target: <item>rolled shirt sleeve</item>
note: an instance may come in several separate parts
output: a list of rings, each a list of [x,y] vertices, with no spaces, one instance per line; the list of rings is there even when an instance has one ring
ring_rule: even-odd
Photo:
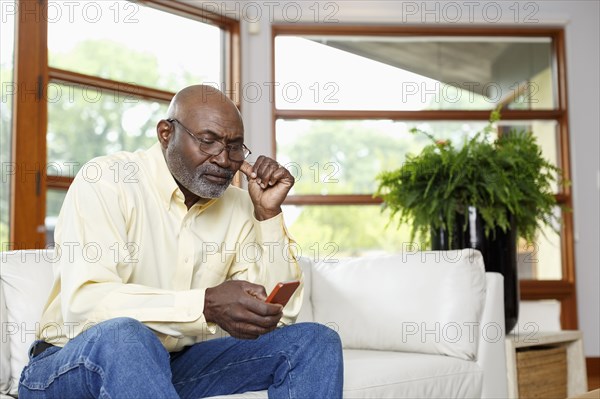
[[[264,286],[268,293],[280,282],[295,280],[300,280],[301,284],[284,308],[284,315],[280,324],[288,325],[293,323],[299,314],[302,302],[304,287],[303,275],[296,258],[296,244],[290,236],[284,222],[282,213],[274,217],[260,222],[252,215],[252,229],[242,240],[242,248],[245,248],[243,257],[231,267],[230,273],[233,278],[251,281]]]

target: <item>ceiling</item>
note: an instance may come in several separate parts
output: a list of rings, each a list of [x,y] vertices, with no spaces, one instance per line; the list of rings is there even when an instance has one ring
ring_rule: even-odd
[[[333,37],[306,37],[316,42],[380,62],[458,87],[489,97],[494,85],[499,85],[504,93],[510,93],[512,85],[528,81],[538,73],[548,67],[550,56],[550,42],[528,42],[503,40],[475,41],[457,40],[416,38],[413,40],[385,38],[381,39]]]

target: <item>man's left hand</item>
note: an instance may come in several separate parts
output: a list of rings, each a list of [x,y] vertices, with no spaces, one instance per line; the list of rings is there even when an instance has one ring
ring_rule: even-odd
[[[294,184],[295,179],[288,170],[272,159],[264,156],[259,156],[255,164],[251,166],[248,162],[244,161],[240,169],[248,178],[248,189],[250,197],[254,205],[256,220],[265,220],[273,217],[281,213],[281,206],[291,188]]]

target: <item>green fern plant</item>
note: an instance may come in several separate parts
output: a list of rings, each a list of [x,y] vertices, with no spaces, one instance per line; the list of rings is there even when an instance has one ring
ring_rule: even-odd
[[[466,214],[469,206],[475,206],[485,222],[485,233],[487,237],[497,228],[507,231],[510,227],[509,214],[514,215],[518,235],[532,243],[540,226],[551,226],[554,230],[556,223],[554,209],[556,202],[551,186],[560,174],[560,170],[544,158],[535,137],[531,132],[513,131],[492,140],[491,135],[494,130],[494,123],[500,119],[500,112],[496,110],[491,113],[488,125],[458,148],[451,142],[437,140],[432,134],[413,128],[412,133],[426,135],[432,141],[417,155],[409,155],[403,166],[396,170],[382,172],[377,177],[379,186],[374,196],[383,198],[384,208],[391,211],[390,220],[397,219],[399,224],[412,223],[411,240],[418,234],[421,240],[428,241],[430,228],[454,231],[458,214]]]

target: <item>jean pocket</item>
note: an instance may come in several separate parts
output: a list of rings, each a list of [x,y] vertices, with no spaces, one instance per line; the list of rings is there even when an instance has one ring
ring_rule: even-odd
[[[55,377],[58,371],[54,370],[53,363],[51,356],[59,351],[61,347],[54,346],[48,348],[38,355],[30,359],[29,363],[24,368],[21,374],[19,384],[30,389],[43,389],[48,386]]]

